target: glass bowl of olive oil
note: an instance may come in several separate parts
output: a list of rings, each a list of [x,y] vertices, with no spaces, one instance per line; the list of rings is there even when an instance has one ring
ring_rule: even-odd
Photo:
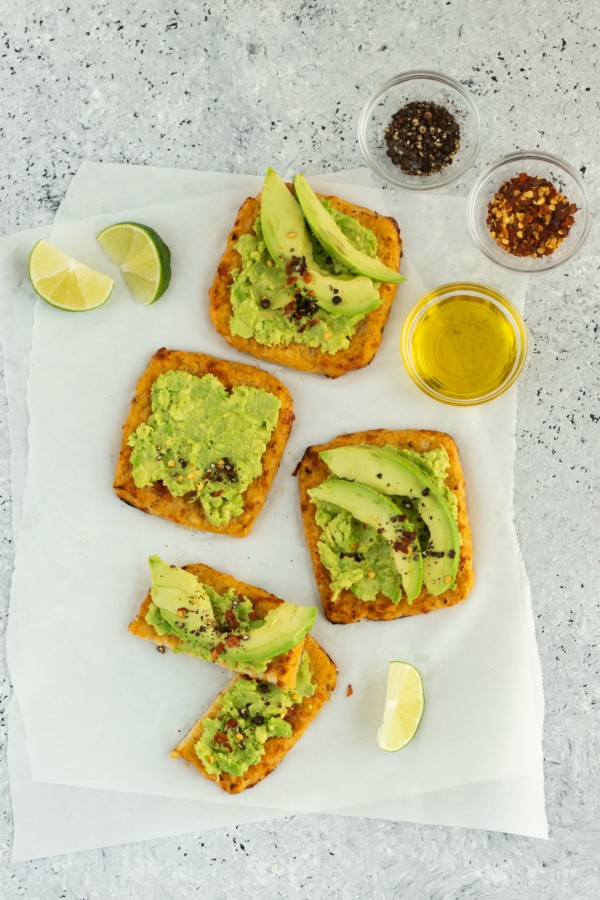
[[[451,405],[468,406],[484,403],[496,398],[513,385],[523,368],[527,351],[527,333],[521,315],[509,300],[493,288],[471,282],[455,282],[438,287],[421,298],[406,317],[401,336],[401,355],[408,373],[417,386],[432,398]]]

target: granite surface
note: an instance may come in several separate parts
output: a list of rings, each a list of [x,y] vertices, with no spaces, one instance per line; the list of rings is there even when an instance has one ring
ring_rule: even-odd
[[[484,121],[484,139],[476,170],[513,149],[540,148],[565,157],[584,174],[595,205],[599,207],[598,7],[573,0],[484,1],[324,3],[317,0],[202,2],[176,4],[117,2],[11,4],[0,0],[0,234],[50,221],[75,171],[84,159],[261,173],[270,162],[281,171],[353,168],[362,163],[355,136],[358,111],[367,93],[386,76],[413,67],[435,68],[459,78],[476,96]],[[9,795],[3,774],[0,898],[64,898],[338,898],[592,898],[600,895],[599,606],[598,529],[600,406],[597,222],[583,251],[570,265],[531,280],[527,313],[532,352],[519,388],[516,520],[531,582],[546,694],[545,760],[550,842],[465,830],[329,817],[308,816],[15,865],[8,863],[11,828]],[[11,556],[5,396],[2,388],[0,450],[0,584],[5,622]],[[470,171],[453,190],[466,194],[476,172]],[[0,701],[4,706],[10,686],[3,682]]]

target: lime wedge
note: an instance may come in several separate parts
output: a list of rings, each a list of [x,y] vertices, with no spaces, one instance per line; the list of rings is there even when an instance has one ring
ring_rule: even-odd
[[[170,250],[157,233],[151,228],[138,223],[124,222],[110,226],[99,233],[97,239],[109,260],[120,267],[124,279],[136,301],[148,305],[152,304],[162,296],[168,287],[171,277]]]
[[[424,693],[422,679],[418,670],[409,663],[392,660],[389,664],[386,700],[382,724],[377,735],[378,745],[382,750],[393,752],[400,750],[410,742],[416,733],[422,718],[424,707]]]
[[[110,277],[91,268],[76,260],[47,241],[41,240],[34,245],[29,258],[29,277],[34,290],[43,300],[60,309],[76,312],[92,310],[104,304],[111,294],[114,282]]]

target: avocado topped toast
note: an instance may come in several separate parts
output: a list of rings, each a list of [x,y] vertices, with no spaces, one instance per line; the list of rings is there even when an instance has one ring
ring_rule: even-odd
[[[256,367],[217,359],[203,354],[163,349],[155,353],[138,382],[125,425],[114,481],[114,488],[118,496],[127,503],[151,514],[163,517],[187,527],[242,537],[248,534],[265,500],[280,463],[294,417],[292,399],[288,391],[278,379]]]
[[[226,792],[235,794],[255,785],[273,771],[302,735],[328,699],[336,684],[337,674],[335,665],[318,643],[309,635],[306,639],[298,673],[297,689],[289,691],[240,676],[235,677],[181,742],[172,752],[172,756],[182,758],[193,765],[207,778],[215,782]]]
[[[328,444],[307,448],[299,468],[299,488],[305,533],[325,614],[330,621],[344,624],[362,619],[392,619],[426,612],[461,602],[469,593],[473,583],[471,534],[467,515],[464,480],[455,443],[447,434],[431,431],[390,431],[382,429],[340,436]]]
[[[285,185],[272,169],[268,170],[261,196],[247,199],[239,211],[209,293],[211,319],[217,330],[231,345],[257,357],[299,369],[335,377],[368,364],[377,351],[397,288],[402,245],[396,221],[338,198],[316,195],[302,176],[297,176],[293,185]]]
[[[138,614],[128,627],[131,633],[174,651],[194,655],[223,667],[276,685],[287,690],[295,689],[296,678],[306,636],[314,624],[317,609],[288,603],[265,591],[201,564],[189,565],[183,568],[171,566],[155,556],[149,558],[153,585],[142,603]]]

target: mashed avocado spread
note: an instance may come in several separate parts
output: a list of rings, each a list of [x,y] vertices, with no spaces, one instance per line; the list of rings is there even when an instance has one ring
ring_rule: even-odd
[[[215,775],[226,773],[236,776],[242,775],[263,757],[266,741],[272,737],[291,737],[292,727],[285,717],[289,709],[315,693],[316,686],[311,679],[308,656],[304,652],[298,671],[295,691],[287,691],[266,682],[259,682],[241,677],[235,680],[229,689],[221,696],[219,713],[214,717],[207,717],[202,721],[203,731],[200,739],[195,745],[195,752],[209,773]]]
[[[200,503],[207,518],[213,525],[223,525],[243,512],[243,494],[254,479],[262,473],[262,458],[277,423],[281,403],[275,395],[265,390],[246,386],[239,386],[228,392],[220,381],[211,374],[199,377],[177,370],[159,374],[151,390],[152,415],[128,438],[135,485],[142,488],[161,481],[172,495]]]
[[[402,596],[402,583],[393,559],[389,543],[373,528],[358,521],[348,512],[330,503],[316,501],[316,521],[321,530],[318,548],[321,560],[331,577],[330,585],[335,599],[343,589],[349,589],[359,600],[372,601],[381,593],[394,603],[398,603]],[[456,520],[457,514],[457,499],[444,481],[449,462],[446,449],[440,448],[422,454],[408,450],[393,449],[424,470],[435,482]],[[419,515],[414,511],[414,501],[407,498],[391,498],[411,516],[421,548],[426,549],[429,539],[427,527]]]
[[[231,333],[247,339],[252,337],[260,344],[271,346],[298,343],[333,354],[347,347],[357,325],[366,314],[347,316],[328,312],[305,300],[295,301],[296,287],[286,284],[286,273],[273,264],[264,242],[259,215],[254,225],[254,233],[243,234],[236,243],[236,248],[242,258],[241,268],[235,275],[231,290],[231,301],[233,312],[230,322]],[[346,236],[356,248],[372,257],[377,256],[377,240],[373,232],[361,225],[357,220],[334,209],[325,199],[323,204]],[[321,245],[312,237],[314,260],[322,271],[336,275],[352,275],[348,268],[328,255]]]

